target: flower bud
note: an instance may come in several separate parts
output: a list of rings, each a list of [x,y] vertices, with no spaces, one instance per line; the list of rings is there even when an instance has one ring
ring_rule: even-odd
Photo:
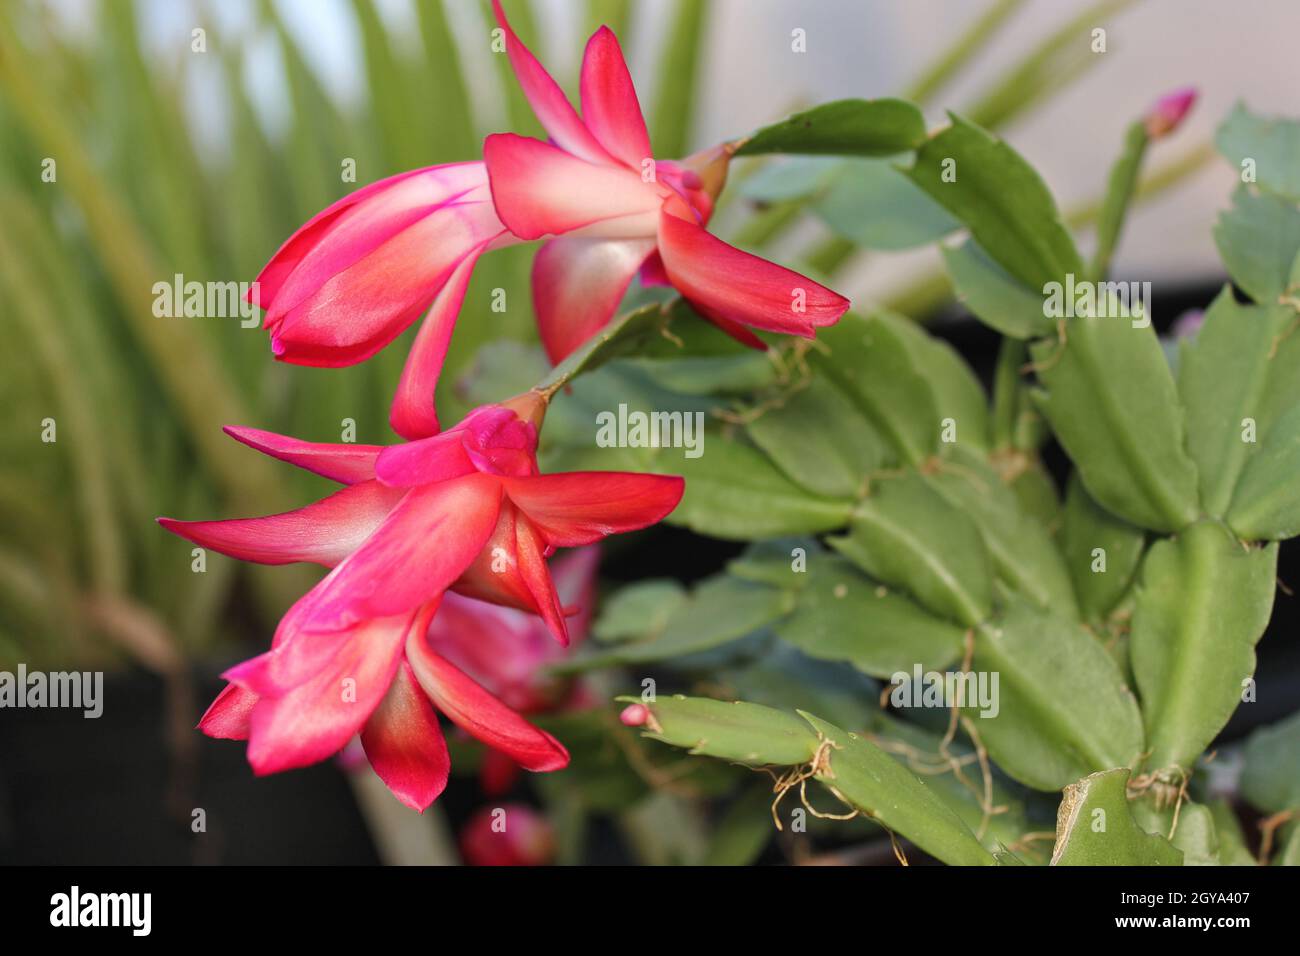
[[[638,704],[631,704],[620,713],[620,720],[625,726],[634,727],[644,726],[648,722],[649,716],[649,711],[644,705]]]
[[[1198,92],[1192,87],[1185,87],[1170,93],[1159,99],[1147,114],[1144,120],[1148,136],[1152,139],[1160,138],[1174,131],[1194,104]]]
[[[473,815],[463,828],[460,837],[461,850],[466,862],[474,866],[538,866],[552,864],[556,851],[554,832],[546,817],[527,805],[514,803],[496,807],[485,807]]]

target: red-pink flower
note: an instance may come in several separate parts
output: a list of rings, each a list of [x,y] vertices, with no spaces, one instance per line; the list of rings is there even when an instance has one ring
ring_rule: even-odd
[[[510,708],[527,715],[587,706],[595,701],[581,684],[549,674],[546,667],[560,661],[585,639],[594,603],[598,549],[591,546],[572,551],[551,562],[550,569],[563,607],[579,609],[566,620],[571,644],[566,648],[555,641],[539,616],[451,593],[447,594],[428,631],[429,645]],[[519,765],[503,752],[489,749],[484,753],[479,775],[482,788],[489,796],[507,792],[518,777]]]
[[[484,807],[467,821],[460,834],[460,847],[466,863],[472,866],[539,866],[553,862],[556,852],[556,842],[553,829],[546,817],[527,805],[519,804],[507,804],[501,807]]]
[[[410,440],[439,431],[432,396],[474,265],[483,252],[520,241],[548,237],[534,261],[532,285],[541,338],[551,359],[557,362],[608,322],[636,273],[648,284],[671,284],[705,316],[748,345],[763,346],[747,327],[810,336],[848,309],[849,300],[799,274],[732,247],[704,230],[726,176],[732,150],[725,144],[679,162],[653,160],[642,113],[617,40],[605,27],[588,42],[581,73],[582,117],[510,28],[498,1],[493,0],[511,63],[528,99],[550,138],[550,143],[508,134],[487,137],[484,160],[414,170],[372,184],[337,201],[300,228],[277,252],[259,276],[252,299],[263,308],[276,358],[297,364],[334,367],[354,364],[376,353],[428,310],[402,375],[390,414],[393,429]]]
[[[403,437],[414,438],[435,434],[439,428],[432,397],[474,265],[484,250],[516,241],[495,216],[483,162],[469,162],[419,169],[387,178],[349,194],[315,216],[288,239],[258,276],[251,299],[266,311],[265,322],[276,358],[299,365],[337,367],[359,363],[390,343],[425,311],[430,310],[407,358],[390,414],[391,427]]]
[[[340,482],[345,488],[298,511],[259,518],[189,522],[159,519],[164,526],[204,547],[259,563],[315,562],[333,569],[282,618],[270,651],[225,673],[230,682],[199,724],[211,736],[248,740],[249,763],[260,774],[304,766],[335,754],[358,732],[373,768],[403,802],[423,810],[447,783],[448,759],[435,708],[469,733],[532,771],[554,770],[568,763],[564,747],[506,706],[431,645],[427,636],[445,591],[451,590],[540,614],[556,637],[567,642],[565,614],[545,560],[557,548],[587,545],[610,534],[643,528],[673,510],[682,492],[681,478],[627,473],[538,474],[534,454],[542,404],[530,396],[521,401],[476,409],[459,425],[433,438],[391,447],[307,443],[251,429],[229,429],[230,434],[255,448]]]
[[[532,282],[541,338],[552,361],[560,360],[608,322],[637,271],[645,282],[672,284],[702,314],[748,344],[762,345],[745,326],[812,337],[816,327],[833,323],[850,306],[847,299],[798,274],[725,244],[705,230],[730,160],[730,147],[720,146],[680,162],[655,161],[638,98],[615,34],[604,26],[589,39],[581,67],[580,87],[583,115],[579,116],[554,80],[511,30],[499,0],[492,0],[513,69],[550,142],[504,133],[487,137],[484,155],[497,215],[518,239],[550,238],[534,260]]]
[[[557,643],[539,616],[455,594],[448,594],[427,634],[430,645],[511,708],[526,714],[560,709],[573,701],[574,683],[547,674],[546,668],[563,660],[586,638],[595,596],[596,572],[599,559],[598,549],[593,546],[570,551],[550,562],[550,569],[562,606],[578,610],[566,618],[570,646]]]

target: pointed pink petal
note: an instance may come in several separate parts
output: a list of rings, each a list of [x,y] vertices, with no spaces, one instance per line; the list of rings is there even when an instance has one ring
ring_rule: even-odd
[[[433,803],[446,787],[450,769],[448,750],[437,716],[427,696],[418,685],[408,664],[403,660],[387,693],[362,730],[361,739],[372,768],[402,803],[420,812]]]
[[[297,510],[263,517],[207,521],[180,521],[168,518],[156,519],[164,528],[199,545],[242,560],[274,565],[298,562],[312,562],[332,567],[361,545],[388,515],[406,492],[402,489],[390,488],[373,479],[349,486],[317,502]]]
[[[252,710],[247,758],[256,773],[261,775],[312,764],[339,751],[362,728],[388,692],[401,660],[402,650],[408,631],[423,633],[437,602],[406,615],[366,622],[350,631],[326,666],[309,679],[275,698],[262,698]]]
[[[666,211],[660,216],[659,249],[668,275],[674,286],[689,300],[719,317],[765,330],[812,337],[816,327],[834,323],[849,307],[849,300],[806,277],[724,243],[699,226]]]
[[[657,250],[644,261],[639,273],[639,279],[642,285],[649,286],[670,287],[672,284],[668,277],[660,254]]]
[[[559,234],[611,220],[601,234],[619,238],[646,238],[654,235],[654,219],[663,199],[656,185],[642,181],[640,174],[621,166],[595,166],[547,143],[513,134],[492,134],[485,140],[484,153],[497,215],[517,238],[531,240],[550,234]]]
[[[504,705],[447,660],[432,650],[422,633],[412,633],[407,642],[407,658],[420,685],[429,696],[435,707],[473,737],[506,754],[527,769],[539,772],[561,769],[568,764],[568,754],[564,747],[550,735],[529,723]]]
[[[254,694],[234,683],[229,683],[212,703],[199,722],[198,729],[211,738],[246,740],[249,734],[250,715],[259,698]]]
[[[473,473],[476,468],[465,448],[463,431],[458,428],[432,436],[387,448],[379,455],[376,465],[377,478],[386,485],[397,488],[411,488],[443,481]]]
[[[520,578],[530,594],[533,607],[562,646],[569,646],[569,637],[564,611],[546,562],[548,551],[546,543],[527,518],[522,516],[516,519],[516,562]]]
[[[402,614],[435,598],[463,573],[478,554],[496,524],[501,498],[500,479],[478,473],[412,489],[373,534],[322,582],[305,626],[312,630],[338,630],[359,621]]]
[[[495,17],[506,37],[506,53],[523,92],[539,121],[551,139],[564,150],[590,163],[611,164],[613,160],[584,124],[559,86],[517,36],[509,25],[499,0],[493,0]]]
[[[654,240],[609,240],[568,236],[549,240],[539,250],[533,262],[532,279],[533,302],[541,338],[551,363],[557,364],[610,321],[640,265],[654,249]]]
[[[331,665],[353,639],[357,628],[325,632],[313,632],[291,627],[287,632],[276,634],[281,639],[268,651],[228,668],[221,676],[260,698],[279,698],[307,683]]]
[[[567,610],[577,612],[567,615],[567,627],[573,643],[578,644],[585,639],[592,616],[596,595],[597,573],[600,557],[600,549],[592,544],[567,553],[551,562],[551,574],[561,601]]]
[[[497,525],[476,558],[452,586],[456,593],[506,607],[518,609],[540,615],[562,645],[568,643],[567,629],[558,597],[550,580],[544,560],[548,549],[528,520],[511,504],[501,507]]]
[[[502,479],[508,497],[538,530],[547,543],[555,547],[574,547],[593,543],[609,535],[641,529],[661,520],[677,506],[684,489],[684,481],[681,477],[623,472],[573,472],[543,475],[520,479]]]
[[[450,592],[446,594],[428,633],[429,645],[510,708],[522,712],[541,709],[557,702],[560,682],[545,677],[540,671],[544,666],[560,658],[564,652],[535,613],[498,605]]]
[[[312,443],[258,429],[233,426],[224,426],[225,433],[260,452],[342,483],[353,484],[375,478],[375,462],[383,446],[354,444]]]
[[[582,64],[580,86],[583,115],[588,128],[610,154],[639,171],[643,161],[652,158],[651,144],[637,94],[617,39],[612,31],[602,26],[588,41]]]
[[[284,283],[302,261],[337,224],[338,220],[353,207],[376,194],[389,190],[400,181],[423,174],[427,170],[415,169],[370,184],[344,196],[314,216],[290,236],[273,256],[258,276],[249,299],[263,310],[270,310]]]
[[[352,202],[302,250],[303,254],[279,287],[267,310],[267,324],[274,324],[278,318],[299,305],[329,280],[350,268],[405,230],[446,206],[485,198],[486,171],[481,161],[431,167],[390,177],[353,194]]]
[[[489,200],[446,205],[400,232],[352,266],[329,279],[303,301],[282,315],[272,327],[272,349],[279,360],[307,366],[338,367],[363,361],[390,343],[430,306],[459,263],[468,253],[500,238],[504,231]]]
[[[393,431],[409,440],[435,435],[439,430],[434,394],[453,330],[480,250],[472,250],[456,267],[436,297],[413,344],[400,378],[390,411],[389,420]]]

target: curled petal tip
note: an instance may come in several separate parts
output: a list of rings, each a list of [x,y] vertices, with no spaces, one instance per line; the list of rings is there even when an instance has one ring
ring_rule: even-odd
[[[1153,139],[1160,138],[1174,131],[1180,124],[1195,102],[1198,94],[1196,88],[1188,86],[1174,91],[1160,98],[1147,114],[1144,120],[1148,136]]]

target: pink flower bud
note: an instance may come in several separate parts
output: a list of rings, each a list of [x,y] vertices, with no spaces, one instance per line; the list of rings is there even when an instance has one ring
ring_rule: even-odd
[[[638,704],[631,704],[622,711],[620,715],[620,720],[625,726],[634,727],[644,726],[647,722],[649,718],[649,711],[644,705]]]
[[[1176,129],[1195,102],[1198,92],[1192,87],[1185,87],[1170,93],[1159,99],[1145,117],[1146,130],[1149,137],[1155,139],[1165,136]]]

